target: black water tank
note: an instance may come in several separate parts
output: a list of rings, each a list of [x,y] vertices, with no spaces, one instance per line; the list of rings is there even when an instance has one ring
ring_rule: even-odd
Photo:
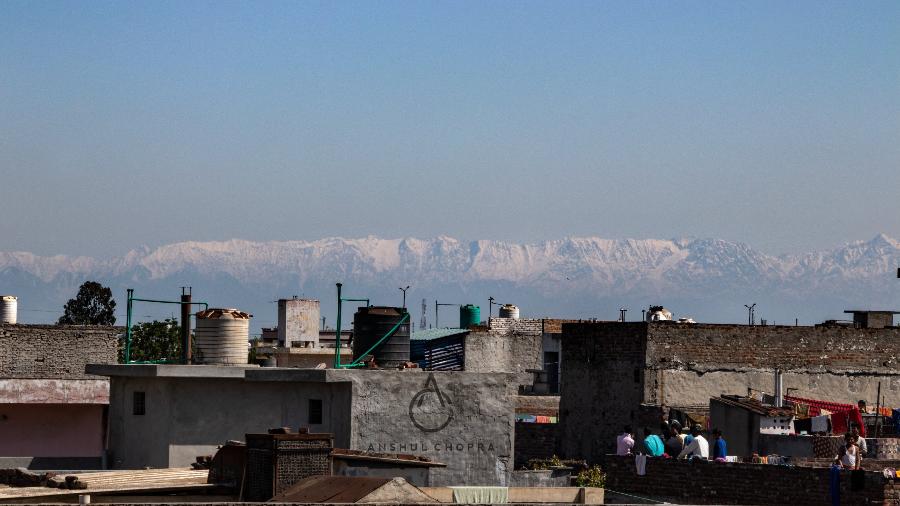
[[[354,314],[353,344],[352,348],[354,359],[359,358],[384,336],[389,332],[402,320],[404,321],[389,338],[368,354],[374,355],[376,364],[383,368],[394,368],[410,360],[410,328],[408,314],[404,308],[375,306],[361,308]]]

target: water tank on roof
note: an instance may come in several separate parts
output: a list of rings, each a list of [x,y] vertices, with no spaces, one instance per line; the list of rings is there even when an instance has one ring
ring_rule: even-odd
[[[499,318],[506,318],[519,319],[519,309],[516,305],[510,304],[503,304],[499,309]]]
[[[376,365],[383,368],[395,368],[410,360],[410,318],[406,309],[395,307],[371,306],[361,308],[354,314],[352,348],[354,359],[357,359],[365,354],[374,356]],[[382,338],[394,329],[394,331],[386,340],[370,351]]]
[[[212,308],[196,313],[196,327],[194,333],[194,340],[197,349],[196,362],[204,364],[239,365],[248,364],[249,323],[252,315],[235,309]]]
[[[650,306],[646,316],[646,321],[650,322],[657,321],[669,321],[673,320],[673,314],[662,306]]]
[[[459,328],[464,329],[480,324],[480,307],[476,305],[467,304],[460,306],[460,319]]]
[[[0,296],[0,324],[6,323],[13,324],[17,323],[17,297],[10,295]]]

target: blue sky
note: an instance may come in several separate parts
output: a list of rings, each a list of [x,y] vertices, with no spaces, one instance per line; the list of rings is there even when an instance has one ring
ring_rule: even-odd
[[[257,240],[314,239],[326,236],[436,236],[529,241],[575,235],[614,237],[723,237],[776,253],[823,248],[884,232],[900,238],[900,2],[17,2],[0,2],[0,202],[0,249],[109,256],[137,247],[178,241],[241,238]]]

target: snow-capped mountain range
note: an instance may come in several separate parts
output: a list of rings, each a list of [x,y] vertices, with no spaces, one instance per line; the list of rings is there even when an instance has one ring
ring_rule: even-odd
[[[274,325],[274,299],[296,295],[321,299],[328,325],[333,323],[334,283],[343,281],[347,294],[368,297],[376,304],[399,305],[401,294],[396,287],[411,285],[407,300],[417,323],[421,315],[421,299],[427,299],[429,323],[433,324],[433,301],[486,305],[488,297],[520,305],[523,315],[610,319],[618,316],[618,307],[629,307],[629,319],[650,304],[664,304],[678,315],[692,316],[699,321],[746,321],[745,303],[758,302],[758,315],[776,323],[815,322],[825,318],[841,318],[843,309],[866,307],[888,309],[900,307],[900,282],[895,275],[900,259],[900,242],[882,234],[870,240],[850,243],[832,250],[772,257],[746,245],[718,239],[615,240],[592,237],[570,238],[526,244],[486,240],[467,242],[444,236],[431,239],[330,238],[313,241],[256,242],[241,240],[175,243],[154,249],[142,248],[113,259],[62,256],[39,256],[25,252],[0,252],[0,292],[20,296],[20,321],[49,322],[82,281],[92,279],[112,287],[123,309],[124,288],[135,288],[137,296],[175,299],[185,284],[194,288],[195,300],[206,300],[216,306],[238,307],[256,314],[256,327]],[[456,321],[453,309],[441,309],[442,326]],[[152,315],[178,313],[174,307],[138,310]]]

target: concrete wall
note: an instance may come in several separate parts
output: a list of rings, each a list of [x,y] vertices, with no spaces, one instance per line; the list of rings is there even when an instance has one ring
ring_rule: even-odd
[[[278,317],[277,338],[281,347],[291,347],[293,342],[310,343],[312,347],[318,346],[319,338],[319,328],[321,324],[320,315],[320,301],[313,299],[279,299],[278,304]]]
[[[520,333],[501,331],[493,331],[473,330],[464,339],[465,371],[490,373],[495,372],[506,372],[515,374],[515,385],[532,385],[535,376],[527,370],[538,370],[543,369],[542,335],[538,333]]]
[[[431,484],[453,484],[492,485],[507,484],[514,448],[514,395],[506,373],[441,372],[374,370],[325,370],[196,366],[126,366],[99,367],[95,372],[111,375],[109,446],[113,468],[174,467],[189,465],[197,455],[212,454],[216,446],[230,439],[243,439],[246,432],[261,432],[277,426],[309,426],[312,432],[334,432],[336,446],[358,450],[423,455],[448,466],[432,469]],[[323,399],[323,424],[308,425],[308,399]],[[146,415],[133,415],[133,392],[145,392]]]
[[[85,374],[85,365],[91,363],[103,363],[112,364],[117,362],[117,336],[125,331],[123,327],[77,326],[2,324],[0,328],[0,378],[41,379],[97,379]]]
[[[760,416],[747,410],[736,407],[710,399],[710,429],[719,428],[723,433],[723,437],[726,442],[729,455],[748,457],[758,450],[760,432]]]
[[[512,387],[507,383],[508,374],[476,374],[468,372],[380,371],[363,371],[328,371],[349,379],[353,382],[352,429],[352,449],[368,451],[409,453],[425,456],[435,461],[445,463],[447,468],[432,468],[431,481],[437,485],[506,485],[513,464],[514,406]]]
[[[228,440],[243,440],[246,433],[264,432],[271,427],[309,427],[312,432],[334,432],[336,445],[346,447],[350,441],[349,427],[346,421],[349,411],[350,389],[348,384],[248,382],[237,378],[203,378],[113,377],[111,381],[109,438],[110,466],[116,469],[137,469],[145,466],[159,468],[188,466],[198,455],[214,455],[216,447]],[[308,399],[321,399],[323,403],[323,424],[308,424]],[[133,415],[133,393],[145,392],[146,415]]]
[[[103,429],[105,407],[101,405],[57,404],[0,404],[0,457],[54,457],[59,458],[82,457],[102,457],[104,448]]]

